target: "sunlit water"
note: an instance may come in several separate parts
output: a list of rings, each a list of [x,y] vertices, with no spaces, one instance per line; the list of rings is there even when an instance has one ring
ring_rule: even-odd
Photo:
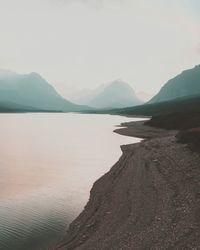
[[[89,192],[95,180],[108,171],[113,164],[117,161],[121,154],[120,145],[138,142],[140,139],[122,136],[112,132],[115,128],[115,125],[135,119],[116,116],[103,115],[61,114],[1,114],[0,117],[0,249],[5,250],[32,250],[45,249],[45,247],[61,238],[69,223],[81,212],[89,197]]]

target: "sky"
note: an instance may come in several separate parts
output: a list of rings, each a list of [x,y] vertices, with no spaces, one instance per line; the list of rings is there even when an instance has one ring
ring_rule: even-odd
[[[191,68],[200,63],[200,0],[194,0],[76,0],[0,0],[0,29],[1,33],[0,48],[0,68],[7,69],[20,73],[36,72],[40,74],[55,87],[62,94],[66,96],[72,91],[84,88],[93,88],[116,79],[122,79],[130,83],[136,92],[145,91],[152,94],[156,93],[165,82],[187,68]]]

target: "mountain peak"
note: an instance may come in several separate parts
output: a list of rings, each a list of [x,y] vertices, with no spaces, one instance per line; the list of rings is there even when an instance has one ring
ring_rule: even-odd
[[[120,108],[124,107],[133,106],[141,104],[141,102],[136,96],[134,91],[131,86],[127,83],[120,79],[114,81],[107,85],[106,86],[102,91],[89,102],[88,105],[97,108]]]
[[[124,91],[125,91],[126,88],[128,90],[135,93],[133,89],[130,85],[131,84],[129,84],[121,79],[118,79],[114,81],[109,84],[104,88],[107,89],[111,88],[115,89],[113,88],[118,89]]]
[[[118,79],[117,79],[111,82],[110,84],[122,84],[126,82],[121,78],[120,78]]]
[[[30,73],[23,75],[25,77],[31,78],[29,77],[36,79],[44,80],[41,75],[35,72],[32,72]]]
[[[32,72],[27,75],[34,76],[41,76],[39,74],[35,72]]]

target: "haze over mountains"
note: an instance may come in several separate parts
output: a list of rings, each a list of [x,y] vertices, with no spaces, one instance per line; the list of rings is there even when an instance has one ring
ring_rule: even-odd
[[[103,84],[98,87],[94,89],[85,88],[74,92],[67,95],[68,96],[67,100],[68,99],[77,104],[82,105],[86,105],[99,94],[103,91],[106,86],[108,86],[108,84]]]
[[[182,73],[170,80],[162,87],[158,94],[149,101],[149,103],[154,103],[168,101],[173,100],[179,98],[186,98],[191,97],[196,95],[200,95],[200,65],[198,65],[194,67],[194,68],[183,71]]]
[[[61,96],[57,92],[50,84],[37,73],[32,73],[24,75],[17,74],[6,70],[0,70],[0,101],[3,106],[9,108],[23,109],[34,110],[34,109],[52,111],[62,111],[66,112],[71,111],[79,111],[88,109],[88,107],[77,105],[71,102],[66,100]]]
[[[84,111],[93,108],[101,109],[110,108],[119,108],[135,106],[143,103],[136,95],[134,91],[130,85],[126,83],[121,80],[118,80],[108,84],[104,84],[94,90],[86,89],[78,93],[72,102],[65,99],[60,95],[57,92],[50,84],[37,73],[33,73],[22,75],[12,72],[8,70],[0,70],[0,103],[3,108],[7,110],[13,109],[18,110],[28,110],[33,111],[33,110],[70,112],[71,111]]]
[[[140,91],[136,93],[137,96],[141,101],[146,102],[147,102],[151,99],[153,99],[151,98],[155,95],[146,92],[144,91]]]
[[[148,116],[163,115],[170,114],[168,113],[200,112],[200,64],[191,69],[183,71],[181,74],[175,77],[169,81],[162,87],[158,94],[149,101],[141,105],[123,108],[116,109],[112,110],[112,109],[105,111],[100,111],[100,113],[106,113],[124,115]]]
[[[75,102],[80,104],[84,104],[94,108],[102,109],[109,108],[120,108],[134,106],[142,104],[142,102],[136,95],[134,91],[131,86],[127,83],[121,80],[117,80],[110,83],[102,85],[96,89],[94,90],[84,90],[77,95],[76,98],[72,99]]]
[[[161,102],[166,104],[162,104],[162,109],[164,105],[168,108],[169,102],[178,100],[179,99],[182,101],[189,98],[196,98],[200,97],[200,65],[198,65],[193,68],[184,71],[180,74],[167,82],[161,89],[158,94],[153,97],[149,102],[144,105],[142,101],[138,97],[130,85],[122,80],[117,80],[107,84],[102,85],[94,90],[85,89],[81,91],[74,97],[72,102],[65,99],[44,79],[38,73],[33,73],[22,75],[6,70],[0,70],[0,112],[12,110],[16,111],[20,110],[24,111],[25,110],[32,111],[36,110],[49,111],[59,111],[64,112],[83,111],[94,108],[95,109],[121,109],[129,107],[128,112],[134,113],[136,109],[139,116],[141,109],[141,114],[146,114],[146,109],[160,110]],[[159,106],[147,106],[153,104],[157,105]],[[148,114],[153,113],[148,111]]]

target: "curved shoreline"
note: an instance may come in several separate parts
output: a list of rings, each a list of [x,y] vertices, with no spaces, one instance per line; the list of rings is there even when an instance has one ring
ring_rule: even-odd
[[[95,182],[91,191],[90,199],[84,210],[70,226],[63,241],[52,249],[81,250],[108,250],[157,249],[198,249],[200,242],[200,180],[200,156],[192,152],[183,144],[178,144],[175,137],[176,131],[167,131],[144,126],[142,122],[135,122],[121,125],[126,127],[115,130],[115,132],[129,136],[147,138],[140,143],[122,146],[122,155],[118,162],[114,165],[108,173]]]

